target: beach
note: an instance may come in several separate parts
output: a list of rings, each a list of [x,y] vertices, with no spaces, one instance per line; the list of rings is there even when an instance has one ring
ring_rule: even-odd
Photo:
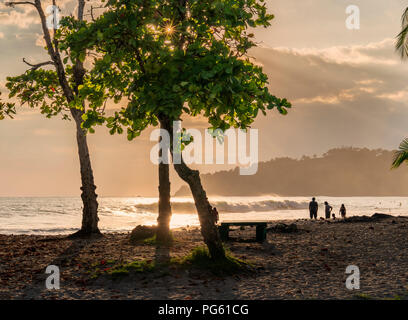
[[[82,207],[81,197],[0,197],[0,234],[29,235],[67,235],[76,231],[80,227]],[[288,197],[268,195],[249,197],[209,197],[211,205],[217,208],[220,215],[220,220],[258,220],[276,222],[282,220],[295,220],[309,217],[308,207],[311,197]],[[158,205],[158,198],[152,197],[112,197],[99,197],[98,215],[99,219],[98,225],[102,233],[119,233],[130,232],[136,225],[153,225],[157,223]],[[408,216],[408,197],[329,197],[321,195],[316,197],[320,207],[319,216],[323,215],[324,201],[328,201],[333,207],[333,211],[337,216],[341,204],[345,204],[349,215],[364,215],[368,213],[381,212],[398,216]],[[193,197],[172,197],[172,213],[171,228],[175,229],[185,227],[199,226]]]
[[[255,230],[248,228],[231,232],[232,240],[225,244],[233,256],[251,263],[252,272],[232,275],[217,275],[201,269],[168,267],[148,272],[134,273],[115,279],[102,272],[119,261],[159,261],[168,257],[181,257],[186,255],[195,247],[204,245],[199,229],[195,227],[173,230],[175,241],[172,247],[158,247],[150,243],[129,244],[129,233],[111,233],[95,239],[70,240],[63,236],[13,235],[0,235],[0,299],[217,299],[320,299],[403,298],[408,295],[408,248],[405,243],[408,230],[408,219],[404,217],[389,217],[378,221],[358,222],[293,220],[272,223],[263,244],[250,241]],[[56,265],[61,269],[60,290],[49,290],[45,288],[45,270],[48,265]],[[348,276],[345,272],[348,265],[358,266],[361,276],[359,290],[350,290],[344,285]],[[296,224],[299,232],[283,233],[275,230],[279,223]],[[96,268],[103,273],[95,278],[93,272]]]

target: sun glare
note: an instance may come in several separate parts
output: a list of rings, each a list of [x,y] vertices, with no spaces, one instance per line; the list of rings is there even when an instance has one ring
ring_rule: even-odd
[[[174,28],[175,27],[171,25],[167,25],[165,28],[165,32],[169,35],[173,34],[175,30]]]

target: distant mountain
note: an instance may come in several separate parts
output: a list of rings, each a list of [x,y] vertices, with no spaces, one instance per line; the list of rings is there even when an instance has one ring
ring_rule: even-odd
[[[395,171],[390,169],[394,152],[380,149],[374,150],[355,148],[338,148],[330,150],[321,157],[304,157],[300,159],[284,158],[278,158],[265,162],[259,163],[258,172],[252,176],[240,176],[238,168],[231,170],[202,175],[202,181],[208,195],[237,196],[254,196],[275,194],[285,196],[310,196],[314,195],[337,196],[408,196],[408,169],[405,165]],[[190,195],[189,189],[184,186],[176,192],[176,196],[183,196]]]

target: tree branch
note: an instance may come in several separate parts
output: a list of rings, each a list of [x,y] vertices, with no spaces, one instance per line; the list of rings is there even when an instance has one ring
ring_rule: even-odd
[[[85,4],[85,0],[78,0],[78,20],[83,21],[84,11]]]
[[[5,5],[9,7],[15,7],[17,5],[33,5],[35,8],[35,3],[27,1],[21,1],[17,2],[5,2]]]
[[[136,58],[140,66],[141,70],[145,75],[146,72],[144,67],[144,63],[142,59],[142,58],[138,49],[135,50]]]
[[[40,17],[41,23],[45,41],[46,41],[47,49],[52,61],[54,62],[55,66],[58,76],[60,84],[67,99],[69,103],[74,100],[74,95],[72,90],[67,80],[63,63],[57,46],[55,48],[52,40],[51,35],[48,29],[45,14],[41,4],[41,0],[35,0],[35,6],[37,10]]]
[[[31,70],[35,70],[45,65],[54,65],[55,67],[55,63],[52,61],[48,61],[41,63],[36,64],[32,64],[25,60],[27,59],[23,58],[23,62],[32,68],[31,69]]]
[[[104,9],[107,7],[105,6],[97,6],[95,7],[91,5],[91,8],[88,10],[89,14],[85,14],[82,16],[86,17],[84,16],[90,16],[93,22],[94,20],[95,22],[94,10],[99,9]]]
[[[83,84],[83,79],[86,72],[83,61],[82,63],[78,57],[75,62],[75,64],[73,68],[73,76],[75,83],[73,89],[76,94],[78,94],[78,87]],[[77,17],[79,21],[83,21],[84,17],[84,14],[85,0],[78,0],[78,8]],[[86,50],[84,50],[85,55],[86,54]]]

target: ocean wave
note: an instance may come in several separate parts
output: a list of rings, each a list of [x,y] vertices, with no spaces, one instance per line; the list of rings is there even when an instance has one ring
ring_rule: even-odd
[[[79,230],[78,228],[72,228],[66,227],[68,228],[35,228],[31,229],[19,228],[0,228],[0,234],[14,234],[18,235],[31,234],[41,235],[54,234],[67,234],[75,232]]]
[[[36,228],[30,229],[21,227],[23,228],[0,228],[0,234],[5,235],[68,235],[74,233],[80,229],[77,228],[69,228],[71,227],[63,228]],[[119,233],[128,232],[132,230],[135,226],[129,226],[127,227],[113,228],[101,227],[100,230],[105,233]]]
[[[291,210],[304,209],[308,208],[308,202],[299,202],[291,200],[284,200],[280,201],[270,200],[262,200],[258,201],[248,202],[226,201],[209,201],[220,213],[247,212],[251,212],[255,211],[260,212],[266,212],[276,210]],[[172,202],[171,206],[174,213],[191,213],[196,211],[194,202]],[[153,203],[151,204],[139,204],[135,205],[137,211],[142,211],[154,213],[158,211],[158,203]],[[128,208],[122,208],[123,211],[128,211]]]

